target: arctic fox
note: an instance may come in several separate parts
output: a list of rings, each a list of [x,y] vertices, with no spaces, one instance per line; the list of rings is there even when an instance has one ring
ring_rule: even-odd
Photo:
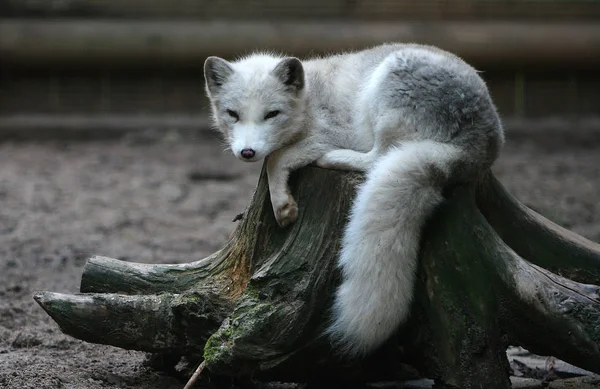
[[[477,71],[456,56],[434,47],[412,44],[384,44],[370,49],[304,61],[295,58],[262,53],[253,54],[232,62],[216,57],[208,58],[203,67],[215,126],[224,135],[235,157],[250,162],[266,158],[270,196],[276,220],[282,228],[297,220],[297,206],[288,187],[288,179],[291,171],[312,163],[321,167],[366,172],[366,179],[359,189],[344,232],[339,262],[344,279],[335,296],[332,322],[327,332],[342,351],[358,356],[372,351],[387,340],[408,315],[413,293],[422,226],[443,199],[442,190],[448,185],[474,180],[494,163],[504,142],[503,128],[487,88]]]

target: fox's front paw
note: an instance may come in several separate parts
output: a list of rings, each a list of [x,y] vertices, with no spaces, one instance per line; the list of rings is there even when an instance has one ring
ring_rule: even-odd
[[[298,209],[295,201],[291,195],[287,195],[287,201],[283,201],[279,203],[273,203],[273,207],[276,220],[279,226],[283,228],[295,222],[297,218]]]

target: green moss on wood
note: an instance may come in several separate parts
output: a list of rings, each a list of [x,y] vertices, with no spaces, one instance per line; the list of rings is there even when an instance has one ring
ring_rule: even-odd
[[[181,265],[147,265],[95,258],[85,267],[81,291],[96,291],[79,295],[39,294],[36,299],[67,333],[88,341],[176,356],[197,357],[203,353],[209,371],[227,375],[251,375],[255,378],[290,381],[330,380],[373,381],[413,378],[419,374],[461,387],[509,388],[505,350],[509,341],[542,354],[549,354],[599,373],[600,288],[570,281],[524,261],[518,253],[539,264],[557,267],[564,273],[588,277],[600,274],[600,250],[559,230],[513,200],[490,176],[484,178],[476,193],[468,187],[459,188],[433,216],[423,234],[419,279],[411,318],[381,351],[360,360],[346,360],[332,350],[322,331],[329,320],[331,301],[340,276],[336,263],[340,240],[357,183],[362,182],[362,175],[308,167],[293,174],[290,185],[300,208],[298,221],[287,229],[278,228],[272,213],[264,168],[254,197],[232,239],[220,251],[203,260]],[[518,239],[527,233],[530,238],[525,244]]]

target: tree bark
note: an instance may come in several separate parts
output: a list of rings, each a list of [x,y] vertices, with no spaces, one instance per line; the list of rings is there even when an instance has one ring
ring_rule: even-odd
[[[454,188],[426,226],[421,246],[419,276],[411,317],[384,347],[362,360],[347,360],[337,355],[322,332],[331,316],[329,310],[340,275],[336,265],[341,236],[356,186],[363,181],[362,174],[308,167],[293,174],[289,183],[300,208],[297,222],[284,230],[278,227],[273,217],[264,168],[252,200],[233,236],[220,251],[202,260],[181,265],[154,265],[130,263],[103,257],[91,257],[83,272],[80,295],[66,295],[44,292],[34,297],[65,333],[87,341],[150,352],[204,359],[206,368],[213,373],[230,376],[252,376],[257,379],[303,382],[330,380],[357,382],[412,379],[421,376],[434,378],[447,385],[463,388],[510,388],[506,352],[507,345],[520,345],[538,354],[554,356],[591,371],[600,373],[600,287],[577,281],[600,283],[600,246],[553,225],[512,198],[488,172],[477,185]],[[574,278],[570,280],[543,268]]]

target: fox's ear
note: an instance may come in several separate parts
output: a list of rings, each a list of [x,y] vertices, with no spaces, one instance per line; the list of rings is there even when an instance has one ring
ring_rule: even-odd
[[[204,64],[204,74],[207,86],[210,93],[213,93],[219,89],[225,82],[229,76],[233,73],[233,69],[230,63],[223,59],[215,56],[212,56],[207,58]]]
[[[274,69],[273,72],[281,81],[283,84],[292,88],[296,91],[299,91],[304,88],[304,70],[301,61],[297,58],[293,57],[289,57],[281,60]]]

